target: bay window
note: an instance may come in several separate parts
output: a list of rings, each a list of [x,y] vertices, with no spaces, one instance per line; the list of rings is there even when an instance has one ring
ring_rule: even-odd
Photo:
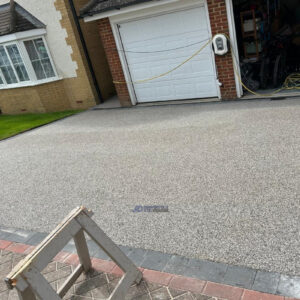
[[[43,41],[42,38],[38,38],[38,39],[26,41],[24,43],[26,48],[34,70],[36,75],[37,79],[42,79],[54,77],[55,75],[47,50]]]
[[[5,79],[7,84],[17,83],[18,81],[17,79],[11,63],[8,57],[7,51],[6,50],[4,46],[0,46],[0,68]]]
[[[20,81],[28,81],[29,79],[29,77],[18,49],[16,45],[14,44],[13,44],[5,47],[7,51],[11,62],[19,80]]]
[[[0,88],[5,88],[30,85],[41,83],[55,79],[57,77],[56,72],[45,41],[43,37],[39,37],[28,40],[22,40],[10,42],[6,44],[0,44]]]

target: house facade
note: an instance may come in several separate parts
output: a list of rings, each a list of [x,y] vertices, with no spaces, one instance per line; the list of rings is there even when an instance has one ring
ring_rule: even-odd
[[[95,73],[93,78],[85,56],[69,2],[62,0],[49,0],[45,1],[35,0],[20,0],[16,1],[0,0],[0,109],[2,114],[13,114],[33,112],[45,112],[75,109],[84,109],[96,105],[101,100],[109,97],[114,94],[114,87],[98,33],[98,28],[96,24],[83,24],[83,30],[90,33],[86,36],[90,46],[96,48],[97,53],[94,57],[93,64],[97,66],[99,71]],[[95,86],[95,79],[101,88],[98,92]],[[76,5],[83,5],[88,1],[82,1]]]
[[[98,22],[99,31],[118,96],[123,106],[130,106],[139,103],[161,101],[192,99],[208,99],[215,98],[224,100],[237,98],[241,96],[242,90],[238,78],[235,73],[233,57],[230,50],[226,55],[218,56],[214,52],[210,43],[200,53],[196,52],[216,34],[223,33],[235,40],[235,31],[234,24],[229,21],[232,5],[231,0],[163,0],[159,1],[141,0],[108,1],[92,0],[80,10],[81,16],[86,23]],[[189,58],[193,58],[185,63]]]
[[[129,107],[140,103],[194,99],[201,99],[201,101],[230,100],[245,96],[242,80],[253,90],[276,88],[280,87],[288,74],[298,73],[300,65],[299,53],[300,15],[299,0],[275,1],[251,0],[129,0],[20,0],[14,1],[0,0],[0,109],[2,113],[42,112],[72,109],[83,109],[91,107],[117,94],[121,106]],[[230,40],[227,45],[228,51],[220,55],[211,42],[218,33]],[[289,41],[286,48],[278,44],[275,48],[277,56],[273,55],[272,39],[279,34]],[[294,95],[300,95],[298,87]]]
[[[201,53],[177,70],[159,78],[142,83],[134,82],[155,76],[175,67],[190,56],[216,33],[232,34],[228,21],[228,0],[163,0],[159,1],[123,0],[116,1],[112,0],[82,0],[72,1],[66,0],[32,1],[20,0],[14,1],[0,0],[0,11],[2,15],[0,27],[0,50],[2,54],[2,67],[0,64],[0,111],[5,114],[55,111],[73,109],[86,109],[116,94],[122,106],[128,107],[139,103],[146,102],[201,98],[233,99],[239,96],[237,81],[234,74],[232,57],[230,53],[224,56],[216,56],[209,45]],[[15,6],[12,11],[11,2]],[[87,51],[87,58],[84,47]]]

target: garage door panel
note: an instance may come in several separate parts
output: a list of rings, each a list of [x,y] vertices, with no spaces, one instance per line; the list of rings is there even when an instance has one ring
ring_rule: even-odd
[[[134,42],[138,42],[142,40],[148,41],[156,38],[174,36],[189,34],[192,32],[203,31],[207,31],[206,17],[205,12],[203,8],[193,9],[182,12],[166,14],[147,18],[122,24],[122,26],[125,25],[127,30],[126,35],[126,39],[129,43]],[[163,32],[164,31],[156,32],[153,28],[154,23],[156,28],[163,30],[167,27],[167,31]],[[186,22],[188,18],[189,22],[189,28],[186,27]],[[174,22],[174,15],[176,15],[176,22]]]
[[[203,46],[206,44],[202,43],[196,46],[191,46],[182,50],[176,50],[168,52],[168,51],[160,53],[127,53],[130,58],[131,63],[142,63],[155,62],[159,62],[159,60],[172,59],[179,59],[179,61],[182,61],[187,58],[194,54],[197,51]],[[211,50],[209,47],[205,48],[201,51],[201,55],[197,55],[193,60],[206,60],[207,58],[211,59]],[[139,49],[138,51],[145,51],[145,46],[143,49]],[[185,44],[181,42],[181,45],[185,45]],[[177,44],[177,46],[181,46],[179,45]],[[146,61],[145,59],[146,56]]]
[[[136,71],[134,72],[139,72],[144,71],[145,73],[149,72],[153,72],[153,75],[170,70],[176,67],[185,60],[197,51],[193,51],[187,55],[187,57],[183,56],[171,57],[162,57],[155,59],[149,59],[148,57],[146,62],[144,58],[140,58],[139,60],[130,60],[130,66]],[[190,68],[192,71],[207,74],[208,71],[211,75],[214,71],[213,64],[206,62],[209,62],[211,58],[211,55],[207,53],[202,53],[201,55],[195,57],[189,62],[181,66],[181,73],[184,73],[184,71],[189,71]],[[148,67],[151,62],[151,66],[149,69]],[[205,68],[202,67],[205,66]]]
[[[121,24],[120,29],[123,46],[126,51],[126,57],[132,81],[138,81],[153,77],[166,72],[176,67],[192,55],[204,45],[209,38],[209,33],[207,24],[205,11],[203,7],[199,8],[167,14]],[[215,69],[213,63],[212,52],[210,47],[206,47],[201,53],[179,68],[167,75],[146,83],[134,83],[134,89],[138,102],[159,101],[194,98],[209,97],[216,97],[218,93],[216,83]],[[152,51],[160,51],[155,53],[132,53],[135,52],[150,52]],[[166,51],[161,51],[180,47],[181,49]]]
[[[215,85],[213,83],[209,82],[207,83],[204,79],[203,81],[196,84],[196,89],[198,94],[202,97],[213,97],[215,88]]]
[[[178,49],[180,53],[186,50],[190,51],[195,49],[196,50],[200,48],[201,44],[200,42],[203,40],[202,45],[209,39],[207,31],[199,32],[201,31],[197,31],[192,34],[190,33],[179,35],[170,36],[170,35],[158,37],[158,38],[147,40],[132,42],[131,43],[126,41],[126,45],[124,45],[124,49],[127,50],[139,52],[143,52],[148,51],[148,52],[166,50],[193,44],[193,43],[197,43],[197,45],[184,48],[182,50]],[[152,55],[160,55],[163,53],[155,53]],[[175,53],[170,51],[170,54]],[[143,53],[140,54],[143,55]],[[121,25],[124,26],[126,25]]]
[[[200,77],[208,78],[215,82],[215,76],[211,75],[214,71],[212,67],[201,61],[197,61],[199,62],[194,62],[189,65],[187,64],[182,66],[181,72],[173,72],[163,77],[159,78],[159,81],[168,81],[174,79],[196,79]],[[153,66],[149,69],[147,65],[140,64],[142,65],[136,65],[134,74],[132,74],[132,80],[135,81],[142,80],[148,78],[150,78],[163,73],[166,72],[166,68],[164,66],[160,65]],[[175,67],[181,62],[169,62],[168,65],[170,69]],[[152,80],[152,84],[156,83]]]
[[[190,99],[194,98],[195,90],[197,94],[196,98],[200,98],[215,97],[215,85],[211,83],[207,82],[207,81],[204,77],[197,85],[193,84],[188,80],[172,80],[171,85],[156,86],[156,89],[153,89],[150,84],[144,84],[149,86],[147,87],[143,86],[140,90],[139,85],[136,86],[136,93],[147,91],[144,96],[145,101],[152,101],[158,97],[162,100],[159,101],[166,101],[171,99],[176,99],[175,96],[179,99]],[[160,84],[164,84],[164,82],[160,82]],[[169,87],[172,86],[172,88]]]
[[[202,60],[196,60],[191,62],[192,73],[194,74],[195,73],[199,75],[200,76],[211,76],[214,78],[215,78],[214,73],[214,69],[212,65],[205,62],[209,61],[210,56],[207,56],[207,58]]]
[[[193,28],[191,30],[184,32],[171,34],[173,33],[168,33],[164,34],[162,31],[159,36],[155,35],[157,36],[152,35],[152,37],[148,36],[145,36],[146,32],[141,36],[135,33],[130,40],[129,36],[127,36],[127,31],[126,34],[126,43],[132,47],[137,47],[141,44],[146,44],[150,45],[154,42],[164,41],[172,41],[175,37],[175,40],[178,36],[182,36],[186,39],[188,39],[192,37],[203,38],[207,38],[207,33],[209,32],[205,29],[201,29]],[[130,30],[134,31],[138,29],[135,27],[142,26],[139,24],[135,25],[132,29],[129,29],[128,26],[129,22],[121,25],[121,28],[126,26],[126,30]],[[159,48],[159,45],[153,45],[153,47],[155,47]],[[156,27],[160,27],[156,24],[155,25]],[[153,27],[153,23],[151,26]],[[177,25],[176,28],[178,28]],[[153,32],[153,30],[150,31]],[[167,26],[169,25],[164,25]]]
[[[157,93],[161,96],[159,97],[168,97],[169,95],[169,87],[164,85],[163,86],[157,87],[156,92]]]
[[[144,93],[144,97],[143,98],[144,102],[151,101],[151,99],[155,99],[156,97],[156,89],[151,88],[150,86],[146,87],[144,86],[139,92],[139,87],[136,88],[136,93],[142,92]]]
[[[186,97],[186,96],[190,97],[193,93],[192,91],[195,85],[189,82],[181,82],[180,85],[175,85],[175,91],[176,95],[178,95],[182,97]]]

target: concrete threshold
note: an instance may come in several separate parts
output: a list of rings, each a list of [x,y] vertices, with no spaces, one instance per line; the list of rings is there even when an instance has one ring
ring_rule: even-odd
[[[295,90],[292,90],[282,91],[278,93],[271,96],[270,95],[276,90],[259,90],[256,92],[262,94],[266,94],[266,96],[264,96],[254,95],[249,93],[244,95],[241,99],[242,100],[258,100],[269,99],[274,100],[278,99],[279,100],[291,98],[298,97],[300,96],[300,89],[299,91]]]
[[[178,105],[192,104],[203,103],[218,102],[222,101],[218,98],[202,98],[200,99],[194,99],[166,101],[157,101],[142,103],[137,103],[137,105],[131,107],[150,107],[157,106]],[[118,109],[123,107],[120,104],[120,102],[117,96],[115,96],[100,104],[90,109],[93,110],[99,110],[114,109]]]
[[[221,102],[219,101],[222,101],[218,98],[203,98],[199,99],[195,99],[177,100],[159,101],[143,103],[137,103],[137,106],[142,107],[156,106],[175,105],[193,104],[198,103]]]

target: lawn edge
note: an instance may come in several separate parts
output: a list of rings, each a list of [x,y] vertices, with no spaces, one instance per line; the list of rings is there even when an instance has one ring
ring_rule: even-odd
[[[39,128],[49,125],[56,122],[61,121],[67,118],[80,114],[84,112],[86,112],[86,110],[84,110],[73,114],[65,116],[61,118],[48,122],[44,124],[38,125],[33,127],[17,133],[12,135],[8,137],[6,137],[2,139],[0,139],[0,143],[9,139],[11,139],[23,134]]]

